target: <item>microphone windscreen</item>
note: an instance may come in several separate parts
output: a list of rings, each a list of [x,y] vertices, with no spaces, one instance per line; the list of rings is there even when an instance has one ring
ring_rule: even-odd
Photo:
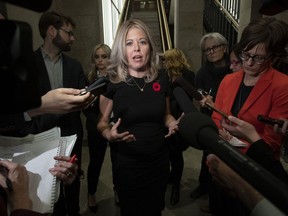
[[[188,95],[192,97],[196,100],[199,101],[201,101],[203,97],[202,96],[197,90],[195,87],[194,87],[187,81],[182,77],[177,77],[175,80],[175,82],[183,88]]]
[[[198,112],[197,108],[194,106],[193,102],[187,94],[181,87],[178,86],[173,89],[173,94],[177,102],[177,103],[181,109],[184,113],[194,112]]]
[[[43,12],[47,11],[50,7],[52,2],[52,0],[0,0],[1,1],[13,4],[17,6],[19,6],[28,9],[38,12]]]
[[[199,138],[198,135],[201,129],[206,128],[210,128],[218,134],[218,129],[217,127],[210,117],[200,112],[191,112],[182,116],[178,125],[180,134],[183,139],[188,145],[197,149],[205,149],[207,148],[200,143],[202,142],[199,142]]]

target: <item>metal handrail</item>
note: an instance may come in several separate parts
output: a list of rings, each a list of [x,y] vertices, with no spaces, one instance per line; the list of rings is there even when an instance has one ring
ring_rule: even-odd
[[[163,0],[158,0],[157,3],[157,7],[159,20],[160,30],[162,42],[163,52],[164,52],[168,49],[171,49],[172,47],[172,45],[170,33],[168,23],[165,9],[164,5]],[[169,47],[166,50],[166,46],[165,41],[167,42],[167,47]],[[164,26],[164,30],[166,31],[163,31],[163,24]]]
[[[122,23],[127,20],[129,10],[130,6],[131,0],[125,0],[124,4],[123,5],[122,10],[119,21],[118,25],[118,29],[120,25],[121,26]]]
[[[119,15],[120,13],[120,12],[116,5],[115,4],[113,0],[110,0],[110,1],[118,13]]]
[[[214,0],[215,3],[223,13],[224,13],[228,20],[230,20],[237,30],[239,29],[239,3],[241,2],[237,1],[237,7],[231,11],[233,11],[233,13],[230,13],[230,11],[227,6],[227,2],[225,1]],[[235,13],[235,9],[237,10]]]

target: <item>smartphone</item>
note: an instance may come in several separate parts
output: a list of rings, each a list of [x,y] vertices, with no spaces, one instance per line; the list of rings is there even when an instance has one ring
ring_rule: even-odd
[[[79,95],[83,95],[87,93],[88,92],[90,92],[96,96],[98,96],[106,90],[107,85],[109,81],[109,79],[105,77],[101,77],[95,81],[89,86],[80,93]]]
[[[284,121],[279,119],[272,118],[267,116],[262,115],[258,115],[257,118],[258,120],[264,123],[271,125],[275,125],[276,124],[280,126],[278,127],[282,127],[284,123]]]
[[[210,103],[206,102],[205,105],[210,109],[220,114],[226,119],[228,119],[228,115],[222,111],[211,105]]]

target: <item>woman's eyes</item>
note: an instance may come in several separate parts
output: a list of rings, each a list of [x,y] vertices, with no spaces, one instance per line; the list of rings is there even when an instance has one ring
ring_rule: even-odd
[[[138,43],[141,45],[147,45],[148,44],[147,40],[140,40]],[[126,46],[132,46],[133,45],[133,41],[127,41],[126,44]]]
[[[147,43],[147,41],[145,40],[140,40],[139,43],[143,45],[146,45]]]
[[[126,41],[126,46],[130,46],[134,44],[133,43],[132,41],[128,41],[127,43]]]
[[[101,59],[99,58],[103,59],[107,59],[109,57],[106,55],[102,55],[98,56],[100,55],[95,55],[95,59]]]

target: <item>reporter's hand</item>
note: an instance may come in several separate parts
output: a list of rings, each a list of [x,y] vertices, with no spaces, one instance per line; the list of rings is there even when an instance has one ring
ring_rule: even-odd
[[[222,127],[226,129],[229,133],[238,138],[243,139],[251,143],[253,143],[261,139],[260,135],[257,132],[254,126],[248,122],[242,120],[236,117],[232,116],[228,116],[228,120],[233,124],[227,124],[227,122],[226,121],[222,121],[221,124]]]
[[[207,96],[203,96],[202,100],[200,102],[200,106],[203,107],[207,107],[206,103],[208,103],[213,106],[214,106],[214,104],[213,97],[210,95],[205,95]]]
[[[50,168],[49,171],[53,176],[55,176],[65,184],[70,184],[74,181],[77,176],[78,167],[76,163],[73,163],[69,162],[71,158],[72,157],[66,156],[55,156],[54,159],[58,161],[53,168]],[[76,160],[77,162],[77,159]]]
[[[219,129],[218,132],[219,132],[219,136],[223,139],[229,142],[229,139],[230,141],[233,137],[227,130],[223,129]]]
[[[51,90],[41,97],[41,106],[38,108],[31,110],[27,111],[30,116],[31,117],[47,113],[54,114],[63,114],[75,111],[81,110],[86,108],[93,102],[95,97],[89,92],[83,95],[79,95],[81,91],[80,89],[66,88],[60,88],[52,90]]]
[[[215,155],[210,153],[207,157],[207,161],[206,162],[213,180],[217,183],[231,195],[238,198],[251,210],[255,207],[258,202],[263,199],[263,196],[256,190],[238,174],[233,170],[225,163]]]
[[[211,175],[213,180],[219,185],[227,192],[231,195],[235,197],[236,197],[237,194],[235,190],[235,185],[234,185],[236,181],[239,177],[236,173],[214,154],[208,154],[206,163],[209,168],[209,171]]]
[[[13,191],[11,192],[6,189],[8,196],[8,203],[9,203],[11,207],[11,211],[12,211],[16,209],[32,209],[32,202],[29,196],[29,178],[28,173],[25,167],[16,163],[6,160],[1,160],[0,162],[0,166],[2,166],[8,169],[8,178],[12,181]],[[6,188],[5,178],[0,174],[0,183],[2,187]]]
[[[286,119],[280,119],[284,121],[284,123],[282,127],[280,129],[279,125],[275,124],[274,127],[274,131],[278,133],[280,133],[284,135],[288,136],[288,120]]]

